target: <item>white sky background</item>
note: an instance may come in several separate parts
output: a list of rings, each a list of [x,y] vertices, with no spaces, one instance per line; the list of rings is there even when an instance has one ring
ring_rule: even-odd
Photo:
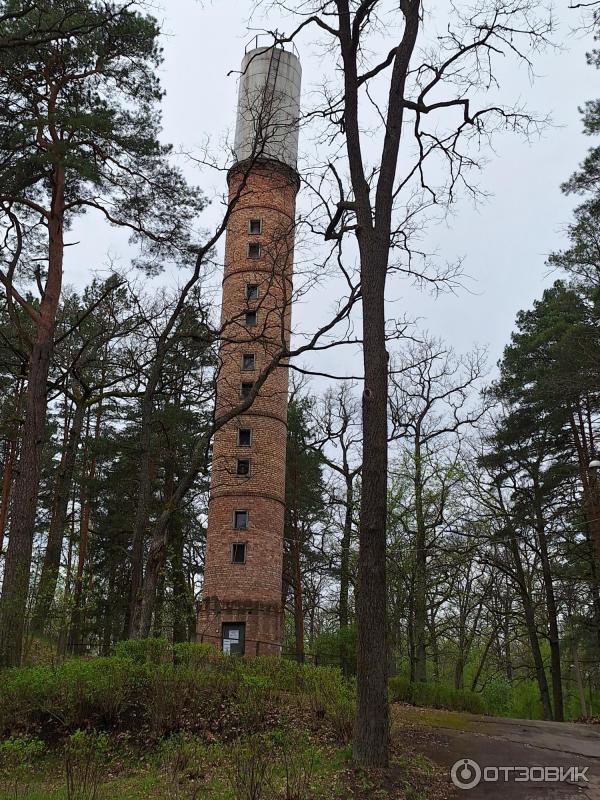
[[[574,171],[592,142],[582,135],[578,106],[600,94],[599,73],[585,63],[585,52],[593,46],[590,34],[574,36],[570,30],[579,22],[577,12],[568,10],[566,0],[556,7],[557,29],[553,39],[563,47],[536,58],[537,79],[531,85],[526,70],[510,64],[503,71],[502,99],[506,105],[520,100],[540,114],[551,114],[555,124],[538,140],[528,143],[510,133],[499,137],[478,185],[492,196],[476,209],[468,199],[458,203],[447,223],[433,225],[424,243],[429,251],[435,250],[445,262],[463,256],[468,289],[434,299],[404,283],[392,282],[389,294],[389,315],[419,317],[421,327],[443,338],[460,353],[470,349],[476,344],[489,346],[491,363],[497,362],[510,335],[518,309],[527,308],[557,276],[549,275],[544,263],[547,254],[566,245],[564,230],[577,199],[563,197],[558,185]],[[251,3],[247,0],[218,0],[202,3],[192,0],[163,0],[158,16],[164,21],[164,62],[160,73],[167,94],[163,104],[165,140],[186,151],[198,150],[208,136],[213,151],[219,153],[227,134],[234,134],[237,87],[235,74],[227,76],[228,71],[238,69],[245,45],[253,35],[246,28]],[[90,214],[79,221],[67,238],[81,243],[67,250],[65,283],[81,287],[89,281],[92,272],[105,268],[110,257],[123,268],[129,263],[127,237]],[[308,332],[325,316],[335,293],[335,283],[306,296],[294,309],[295,325]],[[185,169],[190,181],[216,200],[200,222],[207,228],[218,218],[220,197],[226,189],[225,174],[205,172],[186,162]],[[328,80],[326,62],[306,39],[298,43],[303,69],[303,97],[310,99],[310,92]],[[345,348],[318,360],[303,358],[303,363],[345,374],[360,372],[360,354],[358,348]],[[311,153],[312,144],[301,133],[299,149]],[[171,271],[158,280],[165,283],[182,279]],[[267,27],[287,27],[270,15]],[[430,15],[436,15],[435,5],[429,4]],[[256,17],[252,24],[259,28],[261,20]]]

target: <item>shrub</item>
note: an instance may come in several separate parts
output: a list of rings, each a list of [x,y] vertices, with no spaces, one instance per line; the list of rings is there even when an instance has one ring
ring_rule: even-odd
[[[436,683],[428,683],[410,682],[406,677],[396,676],[390,680],[389,686],[390,692],[390,699],[394,702],[405,702],[417,706],[426,706],[456,711],[464,711],[472,713],[485,713],[485,704],[481,695],[467,690],[458,690]]]
[[[114,647],[114,655],[123,659],[129,659],[139,664],[149,664],[158,665],[173,662],[173,650],[171,645],[167,640],[159,638],[147,638],[145,639],[134,639],[117,642]]]
[[[170,800],[179,800],[183,797],[193,800],[197,797],[200,791],[200,787],[191,782],[197,770],[198,763],[204,754],[204,748],[194,737],[184,732],[180,732],[163,739],[159,747],[159,757],[163,774],[166,780]]]
[[[318,636],[314,644],[314,651],[318,663],[325,665],[339,665],[346,675],[356,675],[357,631],[356,626],[348,626],[343,628],[339,628],[332,631],[327,631]]]
[[[26,796],[29,786],[29,782],[32,776],[36,762],[44,752],[44,746],[42,741],[36,738],[28,736],[10,737],[0,743],[0,775],[2,775],[2,782],[6,787],[10,786],[11,792],[15,800],[22,795]]]
[[[147,668],[127,660],[112,657],[88,659],[81,658],[68,661],[58,668],[44,667],[26,667],[7,670],[3,673],[0,688],[0,734],[22,730],[31,730],[41,725],[72,731],[90,724],[97,727],[117,724],[127,709],[146,702],[149,682]]]
[[[242,662],[238,661],[241,671],[246,675],[255,675],[268,678],[274,691],[285,692],[295,694],[301,693],[304,689],[307,666],[297,662],[271,656],[260,656]]]
[[[67,794],[68,800],[96,800],[101,778],[101,770],[105,759],[108,741],[106,734],[93,731],[86,731],[78,730],[69,737],[64,751]]]
[[[261,730],[268,723],[272,708],[273,692],[273,682],[269,677],[262,675],[242,674],[238,694],[238,706],[243,724],[246,730]]]
[[[315,775],[319,757],[319,751],[311,745],[307,735],[290,732],[273,731],[272,738],[277,748],[280,752],[284,779],[284,800],[305,800],[311,796],[311,788]]]
[[[60,711],[64,726],[71,730],[91,724],[95,726],[116,725],[127,708],[136,704],[139,699],[145,695],[148,685],[148,670],[123,658],[109,657],[105,658],[77,659],[66,662],[57,672],[57,694],[53,701]]]
[[[284,709],[297,705],[310,710],[316,717],[328,720],[343,742],[351,734],[354,711],[354,685],[342,677],[338,669],[317,667],[266,657],[246,660],[226,657],[207,651],[205,647],[185,647],[178,650],[176,663],[151,663],[149,653],[136,650],[136,642],[132,651],[119,647],[119,656],[73,659],[57,667],[29,667],[4,671],[0,683],[0,734],[35,732],[41,725],[50,734],[54,731],[64,734],[87,727],[128,730],[132,733],[151,733],[158,738],[174,730],[236,732],[233,728],[244,721],[251,729],[260,730]]]
[[[486,709],[488,713],[508,716],[510,711],[511,705],[512,692],[510,683],[506,677],[502,676],[497,676],[487,682],[483,694]]]
[[[207,644],[199,643],[186,643],[176,643],[173,647],[173,657],[174,663],[196,668],[204,667],[208,664],[215,661],[220,661],[224,658],[217,649]]]
[[[3,670],[0,685],[0,734],[28,729],[34,725],[44,716],[44,712],[56,694],[57,684],[57,675],[52,668],[45,666],[37,666]]]
[[[233,769],[229,780],[236,800],[261,800],[265,797],[271,786],[273,775],[273,768],[271,752],[268,741],[265,736],[253,735],[237,742],[233,751]]]

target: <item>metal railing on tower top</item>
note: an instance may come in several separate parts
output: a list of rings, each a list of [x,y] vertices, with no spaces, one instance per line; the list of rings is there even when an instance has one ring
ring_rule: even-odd
[[[299,52],[294,42],[289,42],[281,43],[273,39],[271,34],[262,33],[256,35],[246,44],[245,51],[246,55],[250,51],[262,47],[266,48],[273,47],[280,50],[289,50],[299,57]]]

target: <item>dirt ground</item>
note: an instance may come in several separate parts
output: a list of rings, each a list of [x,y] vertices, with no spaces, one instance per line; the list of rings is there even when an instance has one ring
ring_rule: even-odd
[[[457,774],[458,779],[466,782],[477,777],[477,766],[464,767],[464,759],[475,761],[481,770],[482,778],[472,789],[456,788],[453,797],[468,800],[573,800],[600,800],[600,726],[577,724],[494,718],[402,706],[397,706],[394,712],[395,727],[399,736],[411,736],[411,744],[438,765],[447,770],[449,786],[453,786],[451,779],[451,768],[458,761],[462,761]],[[570,767],[587,768],[586,780],[539,781],[540,777],[557,777],[558,769],[563,768],[563,778]],[[523,770],[484,770],[488,767],[537,767],[528,777]],[[540,767],[555,768],[553,772],[543,776]],[[484,780],[498,775],[499,781]],[[530,781],[516,779],[530,777]]]

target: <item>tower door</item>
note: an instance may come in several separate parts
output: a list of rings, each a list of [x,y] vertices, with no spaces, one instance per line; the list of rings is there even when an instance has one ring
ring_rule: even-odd
[[[224,623],[222,629],[222,651],[227,654],[243,656],[245,649],[245,623]]]

